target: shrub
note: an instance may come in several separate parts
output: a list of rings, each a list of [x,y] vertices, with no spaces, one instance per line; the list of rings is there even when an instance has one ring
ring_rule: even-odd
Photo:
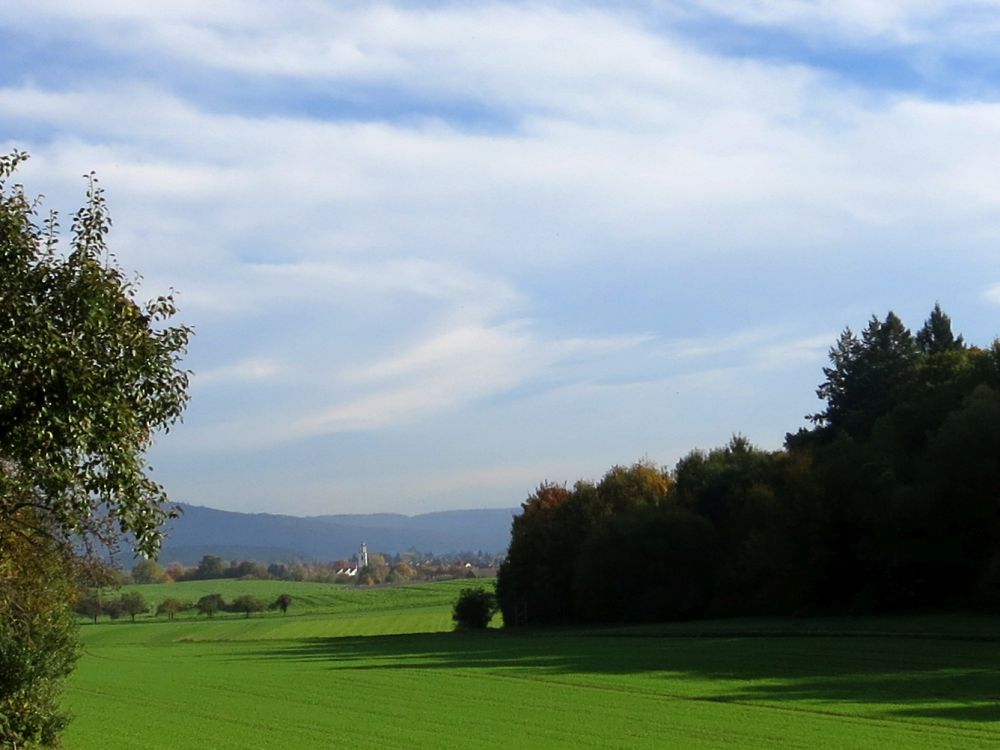
[[[461,591],[459,597],[454,606],[452,618],[458,629],[485,629],[498,608],[497,600],[495,594],[480,588],[466,588]]]

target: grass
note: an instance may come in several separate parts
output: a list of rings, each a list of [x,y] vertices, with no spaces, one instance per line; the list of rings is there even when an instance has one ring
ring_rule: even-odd
[[[204,621],[125,623],[82,627],[86,650],[66,696],[78,717],[64,736],[67,750],[98,748],[321,748],[359,746],[426,748],[740,748],[954,748],[1000,747],[1000,651],[998,619],[966,617],[880,618],[820,621],[740,620],[634,628],[462,634],[450,632],[450,605],[467,581],[393,589],[322,591],[295,613]]]

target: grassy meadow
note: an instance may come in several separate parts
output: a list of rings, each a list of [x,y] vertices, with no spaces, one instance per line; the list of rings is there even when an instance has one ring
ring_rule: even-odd
[[[248,581],[213,581],[138,587],[152,604],[167,595],[195,599],[206,593],[221,593],[228,599],[246,592],[269,600],[285,591],[296,599],[288,614],[220,615],[211,620],[189,617],[172,622],[150,617],[80,627],[85,650],[65,696],[77,717],[64,736],[67,750],[99,748],[329,748],[359,746],[390,748],[759,748],[1000,748],[1000,623],[998,618],[923,617],[826,620],[738,620],[610,629],[451,633],[450,606],[466,581],[364,590],[327,584]]]

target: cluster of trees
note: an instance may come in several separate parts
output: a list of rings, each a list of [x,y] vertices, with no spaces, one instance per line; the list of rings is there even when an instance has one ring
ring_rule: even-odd
[[[149,606],[141,593],[137,592],[124,593],[115,598],[102,599],[99,590],[93,589],[85,592],[78,597],[74,609],[77,613],[91,618],[95,624],[99,616],[105,615],[114,620],[127,614],[134,623],[136,615],[149,612]]]
[[[393,558],[376,553],[369,555],[369,564],[357,572],[357,576],[351,580],[359,586],[366,586],[382,584],[400,584],[415,580],[432,581],[468,577],[475,577],[475,572],[464,563],[456,559],[445,560],[433,559],[416,561],[407,556],[397,556]]]
[[[26,155],[18,151],[0,158],[0,470],[0,746],[21,747],[53,744],[67,719],[56,704],[61,683],[71,670],[77,654],[72,600],[79,578],[88,579],[86,551],[128,535],[138,552],[154,557],[160,545],[162,523],[171,513],[162,488],[149,477],[145,454],[156,434],[166,430],[179,418],[187,401],[188,373],[178,366],[192,330],[168,323],[177,311],[169,294],[147,302],[137,301],[137,279],[125,274],[108,251],[105,240],[111,223],[102,191],[91,175],[85,205],[73,216],[68,247],[62,250],[57,216],[38,219],[39,204],[10,179]]]
[[[342,571],[353,566],[350,561],[344,560],[329,562],[278,562],[267,564],[254,561],[227,561],[217,555],[204,555],[197,565],[188,567],[174,561],[164,566],[152,559],[140,559],[131,570],[131,582],[142,584],[198,580],[231,579],[248,579],[302,581],[330,583],[355,583],[359,585],[371,585],[385,583],[403,583],[413,580],[430,580],[468,576],[468,570],[461,558],[451,559],[423,558],[414,553],[398,554],[394,556],[371,553],[369,557],[369,564],[354,576],[349,576]]]
[[[647,462],[611,469],[599,483],[577,482],[572,488],[544,483],[523,505],[523,513],[514,520],[508,557],[499,570],[497,590],[506,625],[584,621],[657,620],[711,614],[806,614],[816,612],[865,612],[948,607],[996,607],[1000,597],[1000,340],[987,349],[970,346],[953,334],[949,317],[937,306],[916,336],[894,314],[871,319],[859,336],[846,329],[830,352],[830,364],[817,391],[826,408],[809,418],[812,426],[787,435],[783,451],[761,451],[740,435],[714,451],[691,451],[669,472]]]

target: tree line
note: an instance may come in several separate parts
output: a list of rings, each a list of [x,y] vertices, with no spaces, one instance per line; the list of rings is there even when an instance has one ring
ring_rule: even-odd
[[[211,618],[218,612],[244,613],[247,618],[252,613],[261,612],[267,609],[280,611],[285,615],[295,599],[287,593],[280,594],[269,604],[258,597],[250,595],[240,595],[228,603],[221,594],[214,593],[203,596],[195,601],[168,596],[156,606],[155,612],[157,616],[165,616],[172,621],[179,612],[194,611]],[[75,613],[91,618],[96,625],[98,617],[103,615],[115,620],[128,615],[134,623],[136,615],[149,613],[152,609],[141,592],[128,592],[112,598],[102,598],[100,590],[92,589],[82,593],[77,597],[74,607]]]
[[[760,614],[864,613],[935,608],[994,608],[1000,601],[1000,340],[985,348],[971,346],[953,333],[950,318],[937,305],[915,336],[892,311],[883,320],[874,315],[859,336],[847,328],[832,347],[817,393],[826,408],[808,418],[811,425],[786,435],[783,450],[763,451],[738,434],[720,448],[690,451],[669,471],[649,462],[611,469],[598,483],[578,481],[571,487],[544,482],[522,505],[523,513],[514,519],[508,556],[498,571],[497,595],[507,626],[588,621],[645,621],[713,615]]]

